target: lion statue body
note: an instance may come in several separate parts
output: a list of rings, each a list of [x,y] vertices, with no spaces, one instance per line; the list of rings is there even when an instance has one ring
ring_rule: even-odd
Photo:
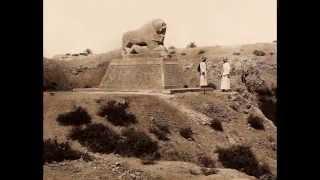
[[[123,55],[136,54],[145,53],[143,52],[164,48],[164,42],[166,30],[166,24],[163,20],[159,19],[155,19],[139,28],[139,29],[131,31],[129,31],[123,34],[122,41],[122,47]]]

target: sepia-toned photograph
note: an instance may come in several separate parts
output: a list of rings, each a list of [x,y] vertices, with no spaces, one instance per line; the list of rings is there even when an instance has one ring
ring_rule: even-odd
[[[239,0],[66,0],[43,0],[43,180],[277,180],[277,1]]]

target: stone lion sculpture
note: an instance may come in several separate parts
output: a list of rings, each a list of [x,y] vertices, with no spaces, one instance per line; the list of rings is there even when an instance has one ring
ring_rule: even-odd
[[[155,19],[139,28],[135,30],[129,31],[123,34],[122,41],[122,47],[123,55],[132,54],[139,54],[140,52],[162,48],[163,47],[166,30],[167,26],[165,22],[163,20],[159,19]]]

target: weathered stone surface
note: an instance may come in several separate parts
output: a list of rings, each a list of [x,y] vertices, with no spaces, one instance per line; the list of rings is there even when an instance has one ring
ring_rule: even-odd
[[[124,91],[141,90],[159,90],[169,88],[183,88],[183,82],[179,73],[182,71],[180,66],[176,60],[164,60],[164,58],[157,58],[135,57],[137,58],[119,59],[113,60],[110,64],[108,69],[100,85],[100,88],[104,88],[110,90],[120,90]]]
[[[167,49],[163,46],[166,30],[166,24],[163,20],[159,19],[155,19],[150,22],[147,23],[138,29],[136,30],[129,31],[125,33],[124,34],[122,38],[122,51],[123,56],[135,54],[144,54],[151,50],[157,49],[161,51],[165,51]]]

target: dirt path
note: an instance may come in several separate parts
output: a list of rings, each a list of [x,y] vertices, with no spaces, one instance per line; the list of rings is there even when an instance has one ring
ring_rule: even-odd
[[[184,114],[186,114],[191,120],[196,122],[200,125],[209,125],[211,118],[207,116],[206,115],[189,108],[186,106],[176,101],[171,97],[161,96],[158,97],[163,100],[172,106],[177,109]]]
[[[81,91],[76,93],[96,94],[116,95],[147,95],[156,96],[163,100],[170,105],[189,117],[190,117],[190,119],[196,122],[201,125],[209,125],[211,118],[210,118],[204,114],[198,112],[191,109],[180,103],[179,103],[172,98],[177,97],[173,94],[167,94],[152,92],[147,92],[149,91],[143,92],[113,92],[93,91]]]

